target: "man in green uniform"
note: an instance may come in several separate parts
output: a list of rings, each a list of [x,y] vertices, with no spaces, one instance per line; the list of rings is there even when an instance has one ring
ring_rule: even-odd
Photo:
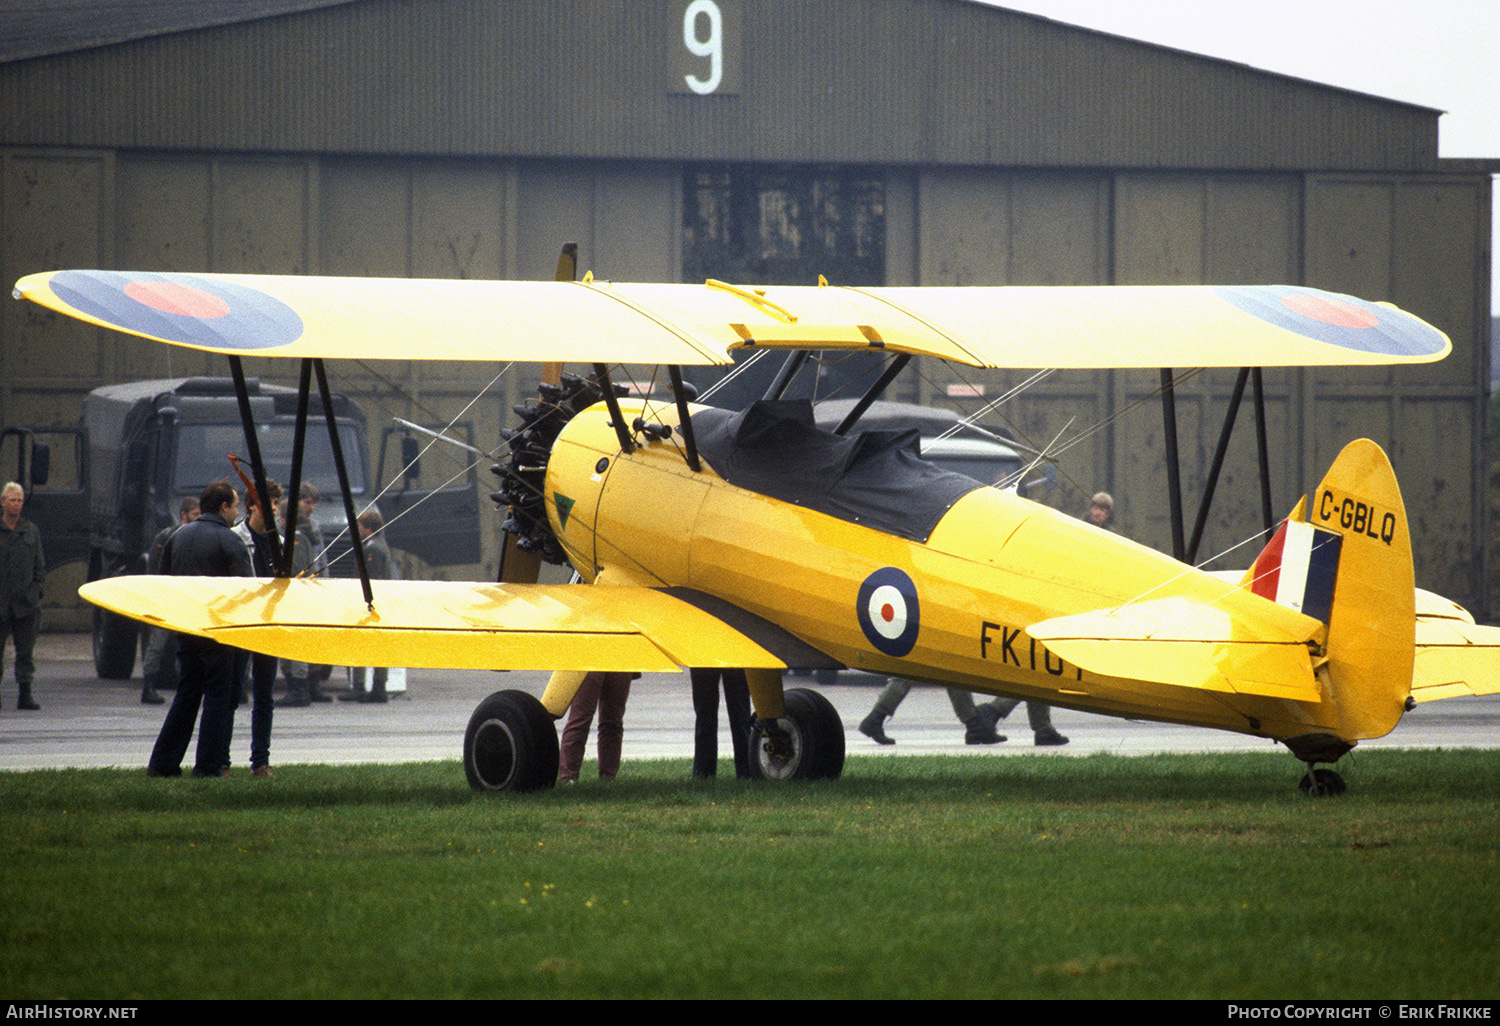
[[[21,517],[25,499],[24,489],[17,482],[9,482],[0,489],[0,661],[7,636],[11,638],[15,649],[15,674],[19,691],[17,708],[23,710],[39,710],[32,694],[34,669],[33,650],[38,631],[45,566],[40,534],[37,525]]]

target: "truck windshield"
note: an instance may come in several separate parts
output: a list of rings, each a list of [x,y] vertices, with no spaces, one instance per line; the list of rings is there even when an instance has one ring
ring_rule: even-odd
[[[233,469],[225,455],[229,453],[248,458],[242,427],[237,423],[218,424],[185,424],[180,427],[174,464],[173,487],[179,493],[196,494],[212,481],[222,478],[234,480]],[[302,479],[313,483],[323,493],[338,494],[338,476],[325,428],[321,425],[308,425]],[[258,424],[258,439],[267,474],[285,487],[289,481],[294,430],[292,423]],[[367,488],[363,443],[355,424],[340,424],[339,430],[351,492],[356,496],[364,494]]]

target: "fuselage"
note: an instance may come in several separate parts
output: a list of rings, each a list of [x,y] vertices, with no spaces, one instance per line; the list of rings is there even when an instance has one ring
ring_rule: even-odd
[[[574,417],[555,443],[547,471],[546,498],[552,525],[576,569],[601,587],[617,583],[695,588],[768,619],[851,668],[1049,703],[1104,714],[1202,725],[1276,738],[1330,729],[1336,717],[1328,702],[1305,702],[1098,675],[1065,662],[1027,634],[1027,626],[1051,618],[1119,606],[1134,599],[1186,597],[1207,603],[1265,601],[1132,541],[994,487],[978,487],[955,502],[924,541],[914,541],[731,485],[707,465],[695,473],[682,457],[679,436],[623,453],[603,405]],[[647,416],[675,424],[675,410],[654,403]],[[640,405],[626,403],[627,422],[641,414]]]

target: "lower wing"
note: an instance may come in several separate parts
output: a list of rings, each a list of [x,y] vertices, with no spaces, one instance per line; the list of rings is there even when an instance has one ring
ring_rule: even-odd
[[[374,609],[367,607],[358,581],[321,579],[260,580],[214,577],[126,576],[91,582],[79,590],[84,599],[107,610],[157,626],[288,659],[346,665],[535,670],[674,671],[686,666],[780,669],[792,666],[840,666],[775,625],[701,593],[630,586],[507,585],[454,582],[378,581]]]

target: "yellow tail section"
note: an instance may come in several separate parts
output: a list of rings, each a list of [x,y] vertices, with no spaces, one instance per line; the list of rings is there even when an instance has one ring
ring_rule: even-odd
[[[1414,573],[1407,517],[1394,471],[1385,453],[1373,442],[1363,438],[1346,445],[1306,505],[1303,518],[1313,527],[1340,536],[1337,572],[1328,622],[1327,662],[1318,668],[1319,679],[1338,714],[1337,736],[1347,742],[1383,736],[1397,724],[1412,689],[1416,629]]]

